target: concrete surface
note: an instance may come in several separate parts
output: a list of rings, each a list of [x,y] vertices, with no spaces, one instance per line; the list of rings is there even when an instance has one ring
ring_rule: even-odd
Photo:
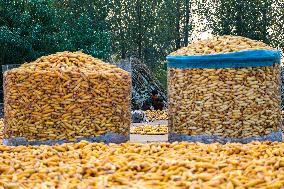
[[[166,142],[168,141],[168,137],[167,133],[166,135],[143,135],[135,134],[131,134],[130,137],[130,142],[138,143],[142,143],[157,142]]]

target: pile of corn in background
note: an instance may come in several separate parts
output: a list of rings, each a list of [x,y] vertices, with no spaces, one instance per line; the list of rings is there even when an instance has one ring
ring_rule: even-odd
[[[147,110],[144,112],[147,119],[151,121],[160,120],[167,120],[168,118],[168,114],[167,110]]]
[[[166,125],[142,125],[138,126],[132,127],[130,129],[130,133],[133,134],[151,135],[163,135],[168,134],[168,126]]]

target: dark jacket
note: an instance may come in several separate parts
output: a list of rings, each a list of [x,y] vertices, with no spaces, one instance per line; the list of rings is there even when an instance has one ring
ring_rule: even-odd
[[[142,110],[150,110],[150,107],[153,106],[154,110],[163,110],[164,105],[163,100],[159,97],[156,99],[155,99],[151,97],[147,99],[144,103],[142,107]]]

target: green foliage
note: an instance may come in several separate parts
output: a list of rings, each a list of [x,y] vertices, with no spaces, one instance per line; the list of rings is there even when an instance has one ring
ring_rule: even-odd
[[[271,23],[270,27],[270,31],[269,35],[271,40],[270,43],[272,46],[280,48],[282,51],[283,53],[284,51],[284,11],[284,1],[275,1],[273,5],[273,9],[271,13],[272,20],[269,22]]]
[[[166,62],[162,62],[164,63],[158,64],[153,71],[155,75],[155,76],[160,82],[162,86],[166,91],[167,89],[167,73]]]
[[[105,25],[99,20],[93,20],[86,10],[76,13],[69,7],[68,3],[64,5],[66,7],[58,7],[55,0],[35,0],[31,1],[21,0],[6,1],[2,0],[0,3],[0,32],[1,64],[15,64],[33,60],[43,55],[65,50],[72,51],[83,50],[83,51],[96,57],[107,58],[110,54],[110,35],[106,28],[99,27],[99,25]],[[92,23],[100,23],[95,28]]]
[[[138,58],[148,65],[152,71],[159,70],[158,68],[168,54],[176,49],[176,41],[180,41],[180,45],[183,46],[183,42],[185,38],[189,38],[192,30],[191,23],[186,24],[185,14],[186,6],[186,2],[189,2],[191,6],[191,1],[187,0],[157,0],[153,1],[149,0],[119,1],[112,0],[109,4],[110,17],[108,19],[111,28],[112,36],[112,45],[113,53],[118,55],[123,59],[133,56]],[[190,14],[188,18],[192,18]],[[177,14],[180,17],[176,18]],[[186,29],[189,32],[185,32]]]
[[[283,8],[281,8],[284,4],[283,2],[271,0],[253,0],[249,1],[241,0],[218,0],[220,1],[209,0],[207,3],[207,7],[203,7],[203,10],[207,8],[206,17],[209,22],[209,28],[212,29],[214,34],[221,35],[237,35],[246,37],[257,40],[260,40],[266,43],[274,46],[283,48],[283,30],[280,26],[284,24],[283,13]],[[282,40],[274,40],[280,37]]]

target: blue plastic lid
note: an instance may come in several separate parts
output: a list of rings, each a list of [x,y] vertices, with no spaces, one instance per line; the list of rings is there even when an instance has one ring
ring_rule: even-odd
[[[231,68],[254,67],[271,66],[274,64],[280,64],[280,51],[276,50],[250,50],[246,51],[236,52],[221,54],[209,54],[198,56],[166,56],[168,62],[167,66],[170,68]]]

